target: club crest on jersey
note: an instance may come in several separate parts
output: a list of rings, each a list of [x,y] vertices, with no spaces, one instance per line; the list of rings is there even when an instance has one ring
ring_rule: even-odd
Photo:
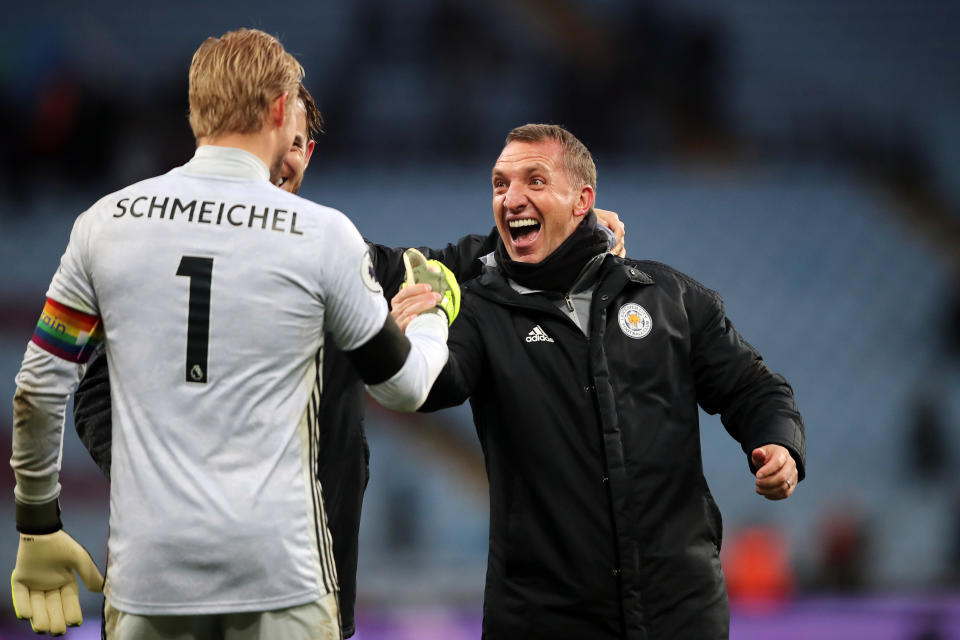
[[[371,291],[375,293],[382,293],[382,288],[377,279],[371,256],[369,250],[363,255],[361,263],[361,277],[365,286]]]
[[[646,337],[652,329],[652,319],[649,313],[640,305],[636,303],[627,303],[621,307],[618,313],[619,326],[625,335],[634,339],[640,339]]]

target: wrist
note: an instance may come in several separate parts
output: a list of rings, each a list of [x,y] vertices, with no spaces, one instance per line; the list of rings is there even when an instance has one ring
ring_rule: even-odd
[[[446,342],[448,336],[449,326],[447,314],[439,307],[435,307],[421,313],[409,323],[405,332],[409,336],[412,334],[426,334],[434,336],[441,341]]]
[[[28,504],[15,501],[15,515],[16,527],[19,532],[24,534],[41,535],[54,533],[62,528],[58,498],[44,503]]]
[[[422,312],[418,315],[435,315],[440,318],[449,325],[450,323],[449,317],[447,311],[443,307],[438,304],[438,305],[432,308]]]

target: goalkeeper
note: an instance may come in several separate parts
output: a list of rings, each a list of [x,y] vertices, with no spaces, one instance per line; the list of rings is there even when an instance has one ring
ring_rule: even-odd
[[[78,217],[16,381],[11,464],[16,478],[16,524],[21,533],[17,561],[11,579],[15,610],[39,632],[58,634],[81,620],[75,571],[91,589],[106,592],[104,637],[248,638],[341,637],[337,578],[314,459],[318,437],[316,406],[324,332],[329,332],[378,401],[391,408],[410,411],[421,404],[447,356],[448,318],[426,313],[403,333],[390,317],[364,241],[344,214],[277,189],[285,157],[296,139],[295,106],[303,67],[271,36],[258,30],[238,30],[203,42],[190,67],[190,122],[199,147],[187,164],[107,196]],[[109,561],[106,585],[88,554],[62,530],[57,500],[63,421],[67,401],[82,367],[102,337],[118,380],[111,399],[118,429],[111,463]],[[248,226],[227,216],[163,218],[167,203],[193,199],[251,213]],[[272,234],[253,224],[253,203],[273,213]],[[137,204],[150,200],[160,211],[144,217]],[[453,316],[456,291],[444,304]]]

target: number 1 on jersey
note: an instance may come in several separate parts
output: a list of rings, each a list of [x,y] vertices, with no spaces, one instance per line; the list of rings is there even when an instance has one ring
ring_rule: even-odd
[[[190,277],[185,374],[186,383],[207,383],[207,373],[210,315],[210,304],[213,258],[182,256],[176,275]]]

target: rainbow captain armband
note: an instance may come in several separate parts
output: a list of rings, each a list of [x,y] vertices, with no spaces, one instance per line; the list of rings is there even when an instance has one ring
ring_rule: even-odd
[[[85,363],[102,339],[102,331],[99,317],[69,308],[47,297],[46,303],[31,340],[34,344],[48,352],[70,362]]]

